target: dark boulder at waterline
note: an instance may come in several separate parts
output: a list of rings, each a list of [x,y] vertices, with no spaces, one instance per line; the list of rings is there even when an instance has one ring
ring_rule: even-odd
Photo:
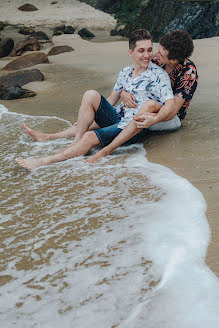
[[[39,81],[43,81],[44,79],[44,75],[37,69],[33,69],[31,70],[24,70],[15,72],[0,76],[0,87],[9,88],[7,87],[16,86],[22,86],[30,82]]]
[[[8,56],[12,50],[14,46],[14,42],[13,39],[9,38],[5,39],[4,38],[1,42],[0,40],[0,58]]]
[[[56,27],[55,28],[53,32],[53,35],[58,36],[56,35],[60,35],[64,33],[65,34],[74,34],[75,30],[75,28],[73,26],[69,25],[70,26],[61,25]]]
[[[19,86],[11,86],[7,88],[3,87],[0,87],[0,99],[3,100],[10,100],[22,98],[27,98],[31,97],[36,96],[36,93],[30,90],[24,89]]]
[[[38,39],[39,40],[47,40],[48,42],[49,38],[45,32],[41,31],[38,31],[34,32],[32,35],[31,33],[31,37],[34,37]]]
[[[87,29],[86,28],[82,28],[82,29],[78,31],[78,34],[83,38],[94,38],[95,36],[94,34]]]
[[[61,53],[74,51],[75,50],[71,47],[66,45],[62,46],[55,46],[51,49],[50,50],[47,55],[48,56],[57,55]]]
[[[47,55],[41,52],[37,52],[39,53],[28,54],[15,59],[4,67],[3,69],[6,70],[10,71],[15,70],[19,70],[24,68],[33,66],[38,64],[49,63],[49,61]]]

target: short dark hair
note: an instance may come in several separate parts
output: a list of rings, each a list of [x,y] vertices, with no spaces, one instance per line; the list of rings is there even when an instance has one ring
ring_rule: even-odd
[[[131,33],[129,39],[129,49],[134,50],[135,46],[136,46],[136,42],[142,40],[152,40],[152,36],[151,36],[150,32],[145,29],[138,29],[132,32]]]
[[[192,53],[194,48],[193,41],[191,37],[187,31],[179,30],[175,30],[164,35],[160,40],[160,45],[161,45],[169,52],[168,57],[169,60],[174,59],[178,60],[180,62],[184,61],[186,58],[190,57]]]

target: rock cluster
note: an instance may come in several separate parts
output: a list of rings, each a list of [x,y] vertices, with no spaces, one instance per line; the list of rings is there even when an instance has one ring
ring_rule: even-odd
[[[47,55],[44,53],[39,51],[42,47],[42,43],[49,41],[49,38],[45,32],[41,31],[36,31],[33,27],[25,26],[12,26],[16,28],[18,33],[27,36],[26,38],[14,45],[14,40],[11,38],[0,39],[0,58],[6,57],[8,56],[17,58],[9,62],[2,70],[2,72],[8,71],[12,72],[7,74],[0,72],[0,99],[6,100],[27,97],[31,97],[36,95],[35,92],[22,88],[22,86],[30,82],[39,81],[44,81],[44,75],[37,69],[26,70],[28,68],[40,64],[48,64],[49,62],[48,56],[52,56],[67,52],[74,52],[73,48],[66,45],[55,46],[51,48]],[[74,34],[76,29],[72,26],[61,25],[54,28],[53,35],[68,34]],[[84,28],[77,33],[83,38],[92,38],[95,36],[90,31]],[[20,10],[27,11],[38,10],[26,4],[18,9]],[[0,32],[9,24],[0,21]],[[33,53],[23,54],[27,51],[33,51]]]
[[[53,30],[53,35],[54,35],[58,36],[56,35],[67,34],[74,34],[75,30],[76,29],[72,26],[60,25],[62,26],[59,26],[55,27],[54,32]]]

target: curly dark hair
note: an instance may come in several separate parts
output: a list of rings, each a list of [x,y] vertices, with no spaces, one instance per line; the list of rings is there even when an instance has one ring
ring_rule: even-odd
[[[131,32],[129,39],[129,49],[131,49],[133,51],[136,45],[136,42],[142,40],[152,40],[152,36],[151,36],[150,32],[145,29],[138,29]]]
[[[178,60],[180,62],[191,56],[192,53],[194,48],[193,41],[191,37],[187,31],[180,30],[176,30],[166,34],[160,39],[160,43],[165,49],[169,51],[168,58],[169,60],[174,59]]]

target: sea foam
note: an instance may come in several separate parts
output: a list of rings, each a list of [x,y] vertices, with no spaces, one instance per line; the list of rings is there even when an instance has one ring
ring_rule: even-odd
[[[93,165],[84,164],[82,157],[41,168],[28,172],[18,167],[14,160],[15,157],[39,156],[59,150],[68,145],[71,140],[61,140],[43,143],[33,142],[21,126],[25,122],[38,128],[42,125],[46,128],[50,124],[59,125],[59,118],[36,117],[8,112],[3,107],[3,113],[1,121],[2,129],[1,140],[4,155],[0,165],[2,172],[0,183],[2,188],[1,199],[1,247],[3,251],[1,278],[2,283],[0,303],[1,321],[3,327],[73,327],[99,327],[196,328],[217,328],[219,324],[219,284],[218,279],[205,264],[205,257],[210,238],[209,226],[205,216],[206,204],[203,195],[187,180],[177,175],[168,168],[147,161],[145,149],[140,145],[121,147],[110,156]]]

